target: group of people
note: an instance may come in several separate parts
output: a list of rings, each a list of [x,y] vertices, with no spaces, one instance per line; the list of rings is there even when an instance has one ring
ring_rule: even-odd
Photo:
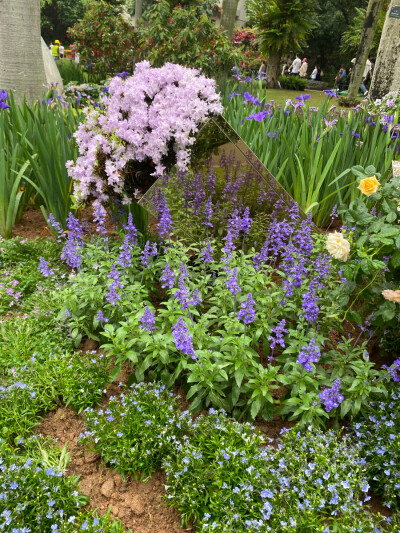
[[[54,59],[63,59],[64,57],[65,51],[64,47],[60,42],[59,40],[55,40],[54,43],[50,43],[49,49]]]
[[[307,78],[318,81],[321,80],[322,72],[320,66],[316,64],[310,76],[307,76],[308,68],[308,63],[307,58],[301,59],[300,53],[297,53],[295,58],[290,66],[289,65],[290,61],[286,61],[282,69],[281,76],[293,75],[298,76],[303,78]]]
[[[351,60],[352,65],[347,71],[344,64],[342,64],[338,73],[335,79],[335,85],[339,90],[339,91],[347,89],[350,83],[351,76],[353,67],[356,61],[356,57]],[[375,65],[374,60],[370,55],[366,62],[363,73],[362,80],[360,84],[360,90],[366,97],[368,94],[368,90],[366,84],[371,82]]]

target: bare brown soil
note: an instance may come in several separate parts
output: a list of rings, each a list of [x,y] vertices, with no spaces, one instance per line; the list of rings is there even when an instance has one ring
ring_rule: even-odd
[[[12,233],[12,237],[19,236],[26,239],[33,239],[43,237],[53,238],[41,211],[37,209],[27,208],[20,222],[14,226]],[[80,220],[85,222],[89,228],[91,233],[96,234],[96,225],[93,221],[92,206],[87,206],[77,212]],[[115,231],[115,227],[109,217],[107,217],[105,224],[108,234],[113,234]]]
[[[48,413],[36,429],[37,434],[48,435],[57,439],[57,444],[62,448],[66,443],[71,456],[71,461],[68,468],[67,475],[80,475],[80,491],[89,497],[89,506],[103,514],[110,508],[112,516],[120,520],[126,530],[130,529],[134,533],[176,533],[184,531],[192,531],[191,527],[181,529],[179,514],[173,509],[166,506],[163,500],[165,478],[163,472],[158,471],[146,482],[136,481],[129,476],[125,483],[118,473],[102,465],[99,454],[85,450],[76,443],[83,428],[83,418],[68,408],[61,408],[56,411]]]

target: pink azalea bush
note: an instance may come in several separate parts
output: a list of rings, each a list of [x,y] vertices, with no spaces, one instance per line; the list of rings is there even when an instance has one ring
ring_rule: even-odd
[[[160,176],[164,171],[167,159],[170,161],[171,155],[179,170],[186,170],[190,159],[190,147],[193,143],[200,124],[211,114],[221,114],[223,109],[219,96],[215,90],[215,81],[199,74],[197,70],[169,63],[159,68],[152,68],[149,62],[145,61],[137,64],[133,75],[125,79],[117,76],[113,78],[108,89],[108,94],[103,97],[99,108],[85,108],[85,120],[74,134],[79,147],[80,155],[75,164],[72,160],[67,163],[68,173],[74,181],[74,193],[78,203],[94,197],[96,205],[105,203],[113,196],[122,197],[124,203],[128,203],[132,200],[127,194],[124,186],[127,174],[132,172],[132,162],[147,164],[152,176]]]

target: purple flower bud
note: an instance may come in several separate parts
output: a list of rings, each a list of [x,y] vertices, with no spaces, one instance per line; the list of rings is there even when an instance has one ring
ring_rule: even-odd
[[[149,267],[150,263],[150,258],[157,255],[157,245],[156,243],[150,244],[150,241],[147,241],[144,249],[141,253],[141,257],[142,257],[141,261],[143,266],[145,267]]]
[[[334,408],[338,407],[344,398],[339,392],[341,385],[340,379],[336,379],[333,383],[332,388],[326,388],[318,395],[322,404],[325,404],[325,411],[330,412]]]
[[[302,365],[307,372],[311,372],[313,369],[311,363],[317,363],[321,356],[320,348],[315,345],[315,339],[311,339],[309,346],[303,345],[298,358],[296,362]]]
[[[238,319],[243,321],[246,324],[252,323],[254,321],[256,313],[254,307],[256,303],[252,297],[252,293],[248,293],[246,300],[241,304],[241,308],[238,313]]]
[[[238,285],[237,272],[237,267],[235,267],[231,273],[231,274],[226,283],[226,285],[229,291],[234,295],[241,291],[241,287]]]
[[[155,327],[154,325],[155,323],[155,316],[152,312],[148,306],[146,306],[144,315],[140,318],[141,326],[140,324],[140,329],[144,329],[150,332],[154,331]]]
[[[162,274],[161,279],[162,285],[161,283],[162,288],[166,288],[167,286],[170,290],[174,287],[175,281],[175,275],[173,271],[172,272],[169,263],[166,263],[165,267],[163,271],[163,276]]]
[[[172,328],[172,333],[176,347],[184,354],[190,355],[192,359],[196,360],[196,356],[194,350],[191,337],[188,329],[182,317],[180,317],[177,322]]]

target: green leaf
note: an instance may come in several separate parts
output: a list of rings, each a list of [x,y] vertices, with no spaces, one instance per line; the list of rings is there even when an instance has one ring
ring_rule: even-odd
[[[251,407],[250,412],[252,418],[255,419],[259,412],[262,406],[262,399],[263,398],[259,397],[252,403]]]
[[[391,262],[391,263],[394,268],[399,268],[400,266],[400,250],[396,250],[392,257]]]
[[[372,261],[368,258],[364,258],[361,262],[361,267],[362,271],[366,274],[372,274],[374,266],[373,265]]]
[[[340,415],[342,419],[350,410],[352,406],[352,400],[348,399],[346,399],[341,403],[340,410]]]
[[[242,383],[244,375],[244,369],[245,368],[241,367],[236,370],[234,375],[237,386],[240,387]]]

